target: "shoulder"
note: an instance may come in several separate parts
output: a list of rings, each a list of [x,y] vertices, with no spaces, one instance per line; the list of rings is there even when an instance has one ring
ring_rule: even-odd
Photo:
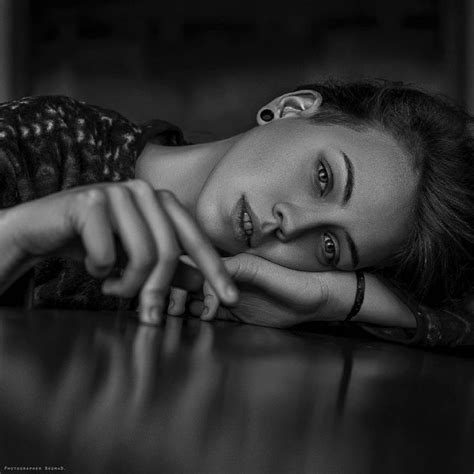
[[[42,95],[40,96],[29,96],[0,103],[0,114],[3,115],[11,113],[19,114],[32,112],[33,111],[54,114],[62,112],[63,113],[68,109],[80,107],[83,103],[70,97],[59,95]]]

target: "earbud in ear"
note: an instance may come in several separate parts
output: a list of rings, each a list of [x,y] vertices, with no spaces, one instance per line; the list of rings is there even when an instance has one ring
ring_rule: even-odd
[[[274,118],[274,113],[269,109],[263,109],[260,114],[260,118],[265,122],[269,122],[273,120]]]

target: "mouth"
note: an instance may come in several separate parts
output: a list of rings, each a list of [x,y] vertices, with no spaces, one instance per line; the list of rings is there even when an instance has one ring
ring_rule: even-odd
[[[245,242],[248,248],[252,248],[252,237],[254,234],[254,225],[252,217],[252,212],[248,203],[244,195],[243,194],[237,203],[234,209],[233,216],[234,217],[233,221],[234,233],[238,241]]]

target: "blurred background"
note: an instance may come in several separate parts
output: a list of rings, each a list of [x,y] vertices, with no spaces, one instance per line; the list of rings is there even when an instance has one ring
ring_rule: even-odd
[[[27,95],[46,94],[66,94],[81,100],[111,108],[138,122],[154,118],[166,119],[182,127],[187,137],[194,141],[206,141],[239,132],[253,126],[258,108],[275,96],[299,85],[327,78],[358,79],[373,77],[407,81],[418,85],[426,90],[446,94],[474,112],[474,0],[403,0],[380,2],[373,0],[294,0],[288,2],[240,0],[236,2],[205,0],[195,2],[138,0],[132,1],[86,0],[0,0],[0,101]]]

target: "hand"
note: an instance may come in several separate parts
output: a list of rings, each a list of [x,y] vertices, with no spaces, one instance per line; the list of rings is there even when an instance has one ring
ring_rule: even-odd
[[[322,272],[316,273],[296,271],[278,265],[260,257],[247,254],[241,254],[224,260],[227,270],[239,285],[240,293],[239,303],[229,307],[219,306],[219,299],[209,282],[204,283],[201,298],[194,298],[189,307],[189,311],[207,321],[215,318],[237,320],[242,322],[275,327],[287,327],[304,322],[318,320],[331,321],[343,319],[350,309],[346,302],[342,303],[334,294],[339,276],[354,278],[349,273],[335,272]],[[180,314],[184,312],[185,302],[189,295],[183,290],[173,289],[171,295],[174,305],[167,311],[171,314]]]
[[[59,255],[84,260],[87,271],[96,278],[106,278],[102,287],[103,293],[125,297],[133,297],[140,290],[140,320],[155,324],[161,317],[169,288],[176,271],[180,254],[188,253],[220,299],[230,304],[236,302],[238,293],[219,256],[198,226],[172,193],[165,191],[154,191],[150,185],[140,179],[123,183],[109,183],[80,187],[57,193],[4,210],[0,218],[1,253],[16,255],[18,264],[24,265],[25,261],[32,265],[45,256]],[[122,275],[116,279],[109,275],[118,261],[121,247],[128,259]],[[5,275],[5,269],[0,274]]]

